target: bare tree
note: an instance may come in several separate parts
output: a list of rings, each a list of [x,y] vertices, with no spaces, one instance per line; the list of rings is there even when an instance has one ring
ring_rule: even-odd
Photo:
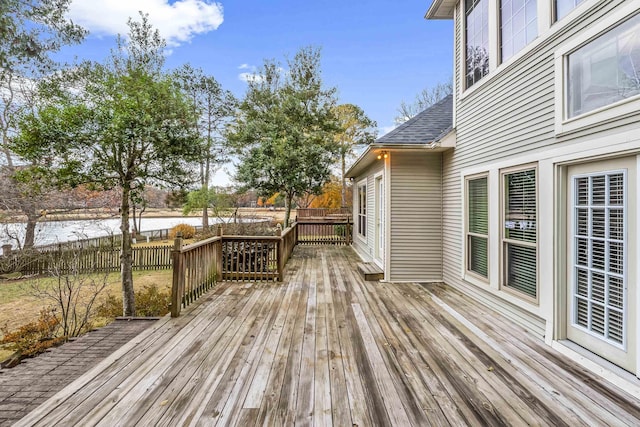
[[[422,111],[438,102],[453,92],[453,85],[450,80],[449,82],[439,83],[434,86],[425,88],[421,92],[417,94],[413,102],[408,103],[403,100],[400,106],[397,110],[398,114],[395,118],[396,125],[402,124]]]

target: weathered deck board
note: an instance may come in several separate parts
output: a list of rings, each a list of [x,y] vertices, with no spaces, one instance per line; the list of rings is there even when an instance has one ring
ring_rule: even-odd
[[[508,320],[444,285],[392,284],[364,281],[357,271],[357,256],[347,247],[298,246],[287,268],[285,282],[222,283],[175,319],[165,318],[20,421],[17,425],[254,425],[359,425],[640,425],[640,401],[579,367]]]

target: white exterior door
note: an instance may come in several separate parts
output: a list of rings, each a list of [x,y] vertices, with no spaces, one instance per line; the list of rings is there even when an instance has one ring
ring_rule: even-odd
[[[636,189],[636,157],[572,166],[568,169],[567,232],[568,252],[567,284],[567,338],[634,374],[637,370],[637,269],[636,254],[637,250]]]
[[[375,176],[375,222],[376,226],[375,241],[375,261],[380,267],[384,269],[384,252],[385,238],[384,234],[385,226],[385,217],[384,188],[384,183],[382,175]]]

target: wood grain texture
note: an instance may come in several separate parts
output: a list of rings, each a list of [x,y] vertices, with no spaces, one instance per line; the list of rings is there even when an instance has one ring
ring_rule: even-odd
[[[445,285],[394,284],[363,281],[357,270],[358,260],[351,248],[335,246],[296,246],[283,282],[222,283],[184,310],[180,318],[166,317],[21,420],[17,426],[46,425],[151,425],[155,426],[228,425],[246,426],[315,425],[321,426],[448,425],[640,425],[640,401],[582,369],[510,321]]]

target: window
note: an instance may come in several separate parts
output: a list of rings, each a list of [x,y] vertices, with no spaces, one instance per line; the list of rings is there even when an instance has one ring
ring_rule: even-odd
[[[611,30],[569,54],[567,58],[567,106],[566,117],[571,118],[640,94],[640,15],[637,14]]]
[[[358,234],[362,237],[366,237],[367,221],[366,215],[367,203],[367,187],[366,182],[358,185],[358,221],[357,230]]]
[[[625,244],[626,222],[625,207],[626,179],[624,170],[575,177],[573,181],[573,204],[574,226],[572,232],[574,243],[573,266],[574,270],[572,294],[573,301],[572,322],[574,326],[581,328],[602,339],[621,347],[624,343],[625,331],[624,312],[626,304],[625,256],[626,252]]]
[[[536,185],[536,168],[506,173],[503,174],[503,224],[502,243],[503,271],[502,284],[505,288],[513,290],[533,299],[537,299],[537,208]]]
[[[585,0],[555,0],[554,4],[555,8],[555,20],[558,21],[564,17],[579,4]]]
[[[518,52],[537,37],[537,0],[502,0],[500,3],[501,57],[501,61],[504,62]]]
[[[466,32],[466,86],[470,87],[477,82],[489,72],[489,40],[488,5],[490,0],[465,0],[465,10],[466,18],[465,22]]]
[[[487,176],[467,180],[467,270],[476,274],[484,278],[488,278],[488,199]]]

